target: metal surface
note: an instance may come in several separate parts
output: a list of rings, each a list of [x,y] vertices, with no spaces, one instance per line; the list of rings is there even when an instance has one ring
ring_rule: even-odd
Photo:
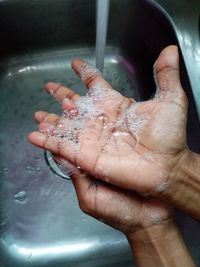
[[[44,152],[45,158],[47,163],[50,168],[54,173],[62,178],[70,180],[71,178],[70,179],[70,174],[68,170],[62,168],[62,165],[61,167],[59,163],[58,165],[56,161],[55,161],[51,152],[45,150]]]
[[[27,142],[27,134],[37,127],[32,118],[35,110],[42,109],[60,113],[58,105],[42,90],[44,83],[50,80],[62,83],[82,93],[86,90],[70,68],[70,62],[73,57],[80,57],[94,63],[95,25],[95,1],[81,0],[77,1],[61,0],[28,1],[24,0],[5,0],[0,2],[0,117],[0,158],[1,185],[0,206],[0,267],[68,267],[72,266],[91,267],[125,267],[134,266],[128,244],[124,236],[120,233],[82,213],[79,209],[71,181],[63,179],[51,171],[47,164],[42,151],[34,147]],[[181,63],[181,71],[182,83],[188,95],[190,104],[188,126],[188,138],[189,146],[194,150],[200,153],[200,142],[198,137],[200,130],[192,93],[193,92],[196,104],[199,104],[199,55],[200,51],[199,38],[199,22],[200,1],[188,0],[173,1],[113,0],[111,4],[108,38],[105,62],[105,75],[115,88],[125,94],[138,100],[148,99],[155,92],[155,87],[152,76],[152,66],[162,48],[169,44],[178,44],[183,57]],[[200,265],[200,224],[184,215],[177,212],[176,217],[190,251],[196,262]]]
[[[200,78],[200,0],[187,1],[183,1],[179,0],[173,2],[173,4],[168,4],[172,1],[157,0],[159,1],[155,1],[160,4],[162,11],[166,12],[166,15],[173,25],[174,30],[178,40],[187,69],[188,74],[192,89],[193,94],[195,99],[196,107],[200,119],[200,82],[199,84]]]

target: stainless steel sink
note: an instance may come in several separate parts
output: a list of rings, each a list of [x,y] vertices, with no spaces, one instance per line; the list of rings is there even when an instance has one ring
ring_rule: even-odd
[[[37,0],[30,1],[22,0],[2,0],[0,4],[0,108],[1,124],[0,139],[0,171],[1,175],[0,216],[0,267],[62,267],[66,266],[97,267],[128,267],[134,265],[127,241],[121,233],[83,214],[79,209],[71,181],[63,179],[54,173],[48,165],[44,156],[44,152],[30,145],[27,140],[27,134],[37,126],[33,121],[33,115],[36,110],[41,109],[59,112],[59,106],[42,90],[44,83],[50,80],[60,82],[82,93],[86,90],[70,68],[70,62],[73,57],[80,57],[94,63],[95,25],[95,0],[45,0],[41,1]],[[198,0],[163,1],[127,0],[112,0],[111,5],[108,38],[105,60],[105,77],[111,82],[113,86],[124,94],[140,100],[148,99],[155,92],[155,85],[152,76],[152,66],[162,48],[170,44],[178,44],[182,55],[181,66],[181,75],[183,85],[187,92],[190,103],[188,127],[188,138],[189,146],[194,150],[200,153],[200,147],[198,111],[194,105],[200,103],[199,68],[200,61],[199,24],[200,4]],[[200,224],[183,214],[177,211],[176,217],[190,251],[195,261],[200,267]]]

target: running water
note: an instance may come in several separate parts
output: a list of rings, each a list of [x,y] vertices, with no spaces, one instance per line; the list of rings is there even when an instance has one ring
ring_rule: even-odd
[[[109,10],[110,0],[97,0],[97,18],[96,37],[96,68],[100,70],[103,74],[104,64],[104,57],[105,49],[107,34],[108,18],[109,14]]]

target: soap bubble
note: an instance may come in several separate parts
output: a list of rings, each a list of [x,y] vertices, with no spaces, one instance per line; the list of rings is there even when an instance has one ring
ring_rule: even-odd
[[[60,149],[64,143],[67,143],[74,152],[75,158],[80,151],[80,138],[86,129],[89,130],[93,128],[99,130],[103,130],[103,134],[111,133],[114,138],[126,138],[131,135],[138,141],[139,137],[138,137],[147,121],[148,121],[148,117],[146,114],[139,112],[139,108],[142,102],[138,103],[133,102],[124,112],[119,112],[116,119],[112,118],[109,113],[113,108],[117,108],[114,102],[118,103],[123,99],[120,93],[108,87],[104,87],[101,83],[96,83],[85,95],[80,97],[73,101],[66,99],[64,100],[62,105],[64,110],[60,120],[56,126],[48,125],[39,130],[51,138],[55,138]],[[81,66],[80,75],[82,79],[86,79],[90,74],[95,75],[102,75],[99,71],[85,63]],[[104,103],[106,103],[106,107],[110,111],[106,112]]]
[[[157,192],[161,192],[160,193],[165,191],[168,187],[168,182],[164,181],[160,182],[156,189]]]
[[[102,75],[100,71],[98,69],[91,65],[87,63],[83,63],[85,64],[82,64],[79,71],[81,79],[85,81],[88,77],[96,75]]]

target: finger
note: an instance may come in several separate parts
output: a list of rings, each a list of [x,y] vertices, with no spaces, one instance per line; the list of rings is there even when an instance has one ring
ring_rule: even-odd
[[[92,178],[88,174],[83,172],[79,172],[79,174],[76,174],[72,175],[72,179],[73,183],[76,193],[79,204],[80,207],[82,211],[97,219],[101,219],[103,218],[104,220],[108,218],[108,216],[105,211],[106,210],[101,207],[103,207],[106,201],[106,193],[105,189]],[[99,202],[99,206],[97,208],[97,201]],[[109,203],[106,203],[107,207]]]
[[[172,45],[167,47],[160,53],[160,54],[154,66],[155,75],[155,79],[157,86],[158,94],[166,93],[166,96],[174,97],[175,95],[180,94],[178,95],[184,94],[181,84],[180,80],[179,59],[179,55],[177,46]]]
[[[37,132],[33,132],[29,134],[28,138],[29,142],[38,147],[44,149],[46,149],[51,152],[57,154],[59,153],[58,146],[56,140],[56,139],[48,137],[48,136],[43,133]]]
[[[120,160],[120,166],[116,164],[119,159],[117,156],[113,156],[112,160],[109,161],[110,155],[104,152],[98,159],[98,163],[95,167],[95,177],[102,179],[106,176],[109,183],[122,188],[136,191],[142,193],[149,193],[153,194],[158,187],[166,181],[168,174],[168,172],[162,169],[162,167],[149,160],[141,159],[141,156],[134,153],[136,155],[128,155]],[[155,179],[149,179],[148,172]],[[125,174],[120,170],[126,170],[130,170]],[[131,161],[132,162],[131,166],[127,163]]]
[[[63,126],[63,123],[65,120],[63,116],[59,116],[53,113],[49,113],[44,111],[39,111],[35,113],[35,120],[40,124],[39,127],[41,130],[41,124],[43,128],[46,122],[46,125],[50,125],[54,127],[59,126]],[[75,117],[78,113],[78,111],[75,106],[73,103],[73,105],[69,104],[69,105],[64,103],[66,102],[64,100],[63,107],[64,105],[64,110],[65,114],[69,114],[67,115],[71,118]],[[68,106],[70,107],[67,107]],[[63,133],[64,135],[64,132]]]
[[[90,186],[95,183],[93,183],[91,177],[87,174],[83,172],[82,174],[81,171],[77,174],[77,173],[72,175],[72,179],[77,195],[79,202],[85,201],[85,199],[83,200],[84,197],[88,191],[89,189],[90,191]]]
[[[55,154],[53,156],[54,161],[58,164],[64,164],[62,163],[66,160],[60,156],[59,156]]]
[[[36,122],[41,123],[41,122],[56,123],[59,119],[60,117],[57,115],[53,113],[49,113],[44,111],[37,111],[34,115],[34,117],[36,121]]]
[[[69,161],[62,157],[58,155],[53,154],[53,158],[56,163],[60,166],[60,170],[65,173],[71,178],[73,174],[74,175],[78,175],[80,172],[80,168],[76,166]]]
[[[77,115],[78,115],[78,110],[76,104],[71,100],[67,98],[66,97],[63,101],[62,106],[62,108],[65,114],[67,114],[71,117],[73,117]]]
[[[43,123],[42,127],[40,124],[40,130],[43,132],[33,132],[29,134],[28,139],[32,144],[40,148],[45,149],[49,151],[54,154],[58,155],[70,161],[71,163],[76,165],[76,156],[77,150],[76,152],[75,144],[70,144],[70,142],[64,138],[58,137],[59,136],[55,136],[51,133],[56,129],[52,127],[54,126],[49,126],[49,124],[47,124]],[[45,127],[49,127],[47,128],[45,130]]]
[[[112,88],[110,84],[106,81],[103,78],[101,72],[94,67],[83,61],[79,59],[76,59],[72,61],[72,67],[73,69],[83,81],[89,89],[93,89],[97,87],[100,88],[108,90],[111,90]]]
[[[79,98],[80,96],[72,90],[57,83],[50,82],[45,85],[45,87],[46,91],[52,95],[54,96],[57,101],[61,102],[66,98],[73,100],[73,101]]]
[[[131,192],[122,189],[106,183],[98,183],[88,175],[85,173],[80,173],[77,175],[73,175],[72,179],[76,192],[79,203],[80,208],[86,213],[90,215],[99,220],[103,220],[105,223],[110,225],[124,232],[128,231],[134,226],[139,224],[140,218],[138,215],[141,209],[141,201],[139,197],[135,194]]]

